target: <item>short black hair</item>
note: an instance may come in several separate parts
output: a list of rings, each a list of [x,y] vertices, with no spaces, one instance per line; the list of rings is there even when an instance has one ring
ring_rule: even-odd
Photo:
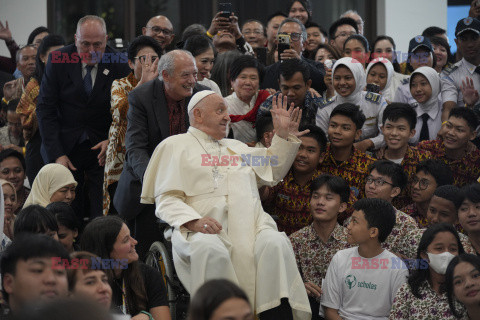
[[[356,211],[362,211],[367,222],[369,228],[373,227],[378,229],[379,236],[378,237],[379,242],[382,243],[387,239],[396,223],[396,211],[392,205],[388,202],[382,199],[372,198],[363,198],[355,202],[353,206]]]
[[[154,38],[147,36],[141,35],[134,39],[130,44],[128,48],[128,59],[134,63],[134,59],[137,55],[140,50],[146,47],[151,47],[155,52],[158,56],[159,60],[162,55],[162,49],[159,44]]]
[[[310,193],[311,195],[320,188],[325,185],[329,191],[339,195],[341,202],[348,203],[350,196],[351,190],[347,182],[342,178],[338,176],[334,176],[329,174],[323,174],[318,177],[312,181],[310,188]]]
[[[69,259],[69,255],[65,248],[57,241],[45,235],[41,234],[24,233],[14,237],[13,241],[2,254],[0,265],[1,278],[5,280],[5,274],[10,274],[15,275],[17,263],[20,260],[28,260],[32,258],[55,257],[59,257],[63,259]],[[8,294],[5,290],[2,281],[2,292],[8,302]]]
[[[307,63],[300,59],[287,59],[280,64],[279,71],[280,69],[279,76],[279,82],[280,80],[280,76],[282,76],[285,80],[289,80],[293,77],[295,73],[299,72],[302,74],[303,80],[306,83],[310,78],[310,72],[309,67]]]
[[[272,116],[270,112],[267,112],[263,114],[258,116],[257,117],[255,124],[256,134],[257,141],[261,141],[265,132],[268,132],[273,130],[273,121]]]
[[[305,126],[301,126],[299,130],[302,131],[309,130],[309,132],[301,136],[304,137],[310,137],[314,139],[315,139],[319,146],[320,151],[321,153],[325,151],[328,141],[326,137],[326,135],[321,128],[315,125],[303,125]]]
[[[39,84],[41,84],[46,63],[41,60],[41,55],[46,55],[50,48],[57,46],[65,46],[65,41],[63,37],[59,35],[55,34],[49,34],[44,38],[38,48],[36,58],[36,63],[35,67],[36,67],[34,75],[33,75]]]
[[[369,168],[369,173],[375,170],[380,174],[389,177],[392,181],[393,187],[398,187],[403,191],[407,187],[408,181],[408,176],[402,166],[389,160],[376,160]]]
[[[193,35],[188,38],[187,38],[183,47],[183,49],[188,51],[191,52],[194,57],[195,57],[205,52],[209,49],[213,49],[214,56],[216,56],[216,50],[211,39],[204,35]]]
[[[25,159],[23,155],[19,152],[13,149],[5,149],[0,152],[0,163],[4,161],[6,159],[10,157],[14,157],[18,159],[20,162],[22,166],[24,171],[25,171],[26,167]]]
[[[347,38],[344,43],[343,48],[345,51],[345,47],[348,41],[349,42],[351,40],[357,40],[361,43],[365,50],[365,52],[369,52],[370,50],[369,44],[368,40],[362,35],[360,34],[354,34],[356,35],[352,35]]]
[[[348,17],[344,17],[337,20],[332,23],[329,29],[329,39],[331,40],[335,39],[335,34],[338,28],[339,27],[343,25],[348,25],[352,26],[355,30],[358,35],[358,27],[354,19]]]
[[[267,17],[267,22],[266,26],[268,26],[268,25],[272,19],[278,16],[282,16],[286,18],[287,18],[287,15],[284,13],[280,11],[277,11],[273,13]]]
[[[321,26],[318,24],[312,21],[308,21],[305,25],[305,27],[306,29],[314,27],[319,29],[321,32]]]
[[[448,185],[453,184],[453,174],[449,166],[446,165],[443,161],[435,159],[429,159],[421,162],[417,165],[416,169],[416,173],[423,172],[429,174],[433,176],[437,184],[437,188],[443,185]]]
[[[465,120],[472,131],[475,131],[479,125],[479,120],[475,112],[472,110],[468,108],[464,107],[455,107],[450,110],[450,112],[448,118],[452,117],[459,118]]]
[[[439,187],[435,190],[434,195],[435,196],[445,199],[453,203],[457,211],[459,209],[463,201],[463,198],[461,194],[460,190],[457,186],[451,185],[444,185]]]
[[[233,61],[230,68],[230,81],[234,81],[240,74],[244,69],[249,68],[254,68],[258,70],[258,72],[260,83],[262,83],[265,70],[264,66],[255,58],[249,55],[242,55]]]
[[[360,107],[354,104],[350,103],[342,103],[344,104],[340,104],[333,109],[330,115],[331,120],[333,116],[338,115],[342,115],[347,117],[350,118],[355,125],[356,126],[356,130],[358,130],[362,128],[366,120],[366,118],[362,110],[360,110]]]
[[[382,123],[384,126],[387,120],[395,122],[402,118],[406,120],[409,125],[411,130],[415,129],[417,121],[417,116],[416,112],[412,106],[406,103],[392,102],[385,108],[383,114]]]
[[[54,216],[50,211],[43,207],[39,205],[31,205],[22,209],[17,216],[15,220],[14,227],[14,234],[15,238],[22,233],[39,233],[44,234],[50,231],[58,231],[58,225],[56,220]]]
[[[38,26],[40,27],[35,28],[30,34],[27,41],[27,45],[33,44],[34,38],[38,35],[44,32],[50,33],[49,29],[43,26]]]
[[[462,187],[461,192],[462,198],[462,202],[466,200],[468,200],[473,203],[475,204],[480,203],[480,183],[476,182]]]
[[[439,27],[433,26],[427,28],[422,32],[422,36],[429,38],[441,34],[446,34],[446,30]]]
[[[72,207],[68,204],[64,202],[53,202],[46,206],[46,209],[50,211],[56,218],[57,224],[65,227],[71,230],[80,230],[80,224],[76,215]]]

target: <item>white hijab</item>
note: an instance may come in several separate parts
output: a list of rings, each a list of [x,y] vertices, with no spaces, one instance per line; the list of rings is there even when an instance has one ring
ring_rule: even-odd
[[[430,67],[423,66],[417,69],[412,73],[410,77],[410,81],[409,85],[411,86],[411,81],[415,74],[419,73],[426,77],[432,89],[432,94],[429,100],[425,103],[418,103],[419,107],[426,112],[428,112],[434,108],[438,108],[439,104],[438,96],[440,92],[441,86],[441,82],[440,77],[436,70]]]
[[[339,104],[348,102],[353,104],[360,105],[362,98],[361,94],[366,85],[366,75],[365,70],[362,63],[355,59],[350,57],[345,57],[338,60],[335,64],[332,71],[332,79],[333,79],[337,67],[341,65],[346,66],[352,73],[355,80],[356,87],[354,91],[350,95],[346,97],[342,97],[340,94],[336,93],[336,100]]]
[[[393,90],[392,85],[392,81],[394,73],[394,68],[391,62],[387,59],[383,57],[379,57],[371,61],[368,65],[366,71],[366,73],[367,77],[370,70],[375,64],[379,63],[383,63],[386,69],[387,73],[387,82],[384,89],[381,92],[385,99],[392,101],[395,93]]]

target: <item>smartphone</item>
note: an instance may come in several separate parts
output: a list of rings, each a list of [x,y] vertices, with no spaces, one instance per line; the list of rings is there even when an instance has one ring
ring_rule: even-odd
[[[278,52],[278,59],[281,60],[280,55],[286,50],[291,48],[290,43],[290,35],[284,34],[279,34],[277,40],[278,38],[278,46],[277,44]]]
[[[253,49],[256,57],[258,61],[264,65],[266,65],[267,55],[267,48],[263,47],[258,47]]]
[[[225,18],[229,18],[232,12],[232,3],[218,3],[218,12],[222,12],[221,16]]]
[[[366,89],[367,92],[380,93],[380,86],[379,86],[375,84],[367,84]]]

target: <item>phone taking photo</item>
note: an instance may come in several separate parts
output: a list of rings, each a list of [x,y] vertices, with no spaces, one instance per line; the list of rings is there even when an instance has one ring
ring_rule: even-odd
[[[221,17],[228,18],[229,18],[232,12],[232,3],[218,3],[218,12],[222,12]]]
[[[289,49],[291,48],[290,41],[290,35],[286,34],[279,34],[277,38],[278,42],[277,48],[278,50],[278,59],[281,60],[281,55],[284,51]]]

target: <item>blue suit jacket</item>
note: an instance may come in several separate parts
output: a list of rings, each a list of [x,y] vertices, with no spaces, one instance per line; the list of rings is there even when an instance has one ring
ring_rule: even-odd
[[[86,94],[83,84],[81,61],[75,58],[77,51],[76,45],[72,44],[59,50],[61,54],[50,55],[45,70],[41,86],[36,110],[39,124],[39,128],[47,158],[45,162],[53,162],[60,156],[69,154],[78,142],[85,130],[93,145],[108,138],[108,133],[112,118],[110,111],[111,87],[113,81],[127,76],[131,72],[125,59],[119,59],[115,62],[104,63],[106,59],[98,63],[98,68],[93,89],[90,96]],[[110,59],[113,54],[121,54],[107,46],[105,52]]]

